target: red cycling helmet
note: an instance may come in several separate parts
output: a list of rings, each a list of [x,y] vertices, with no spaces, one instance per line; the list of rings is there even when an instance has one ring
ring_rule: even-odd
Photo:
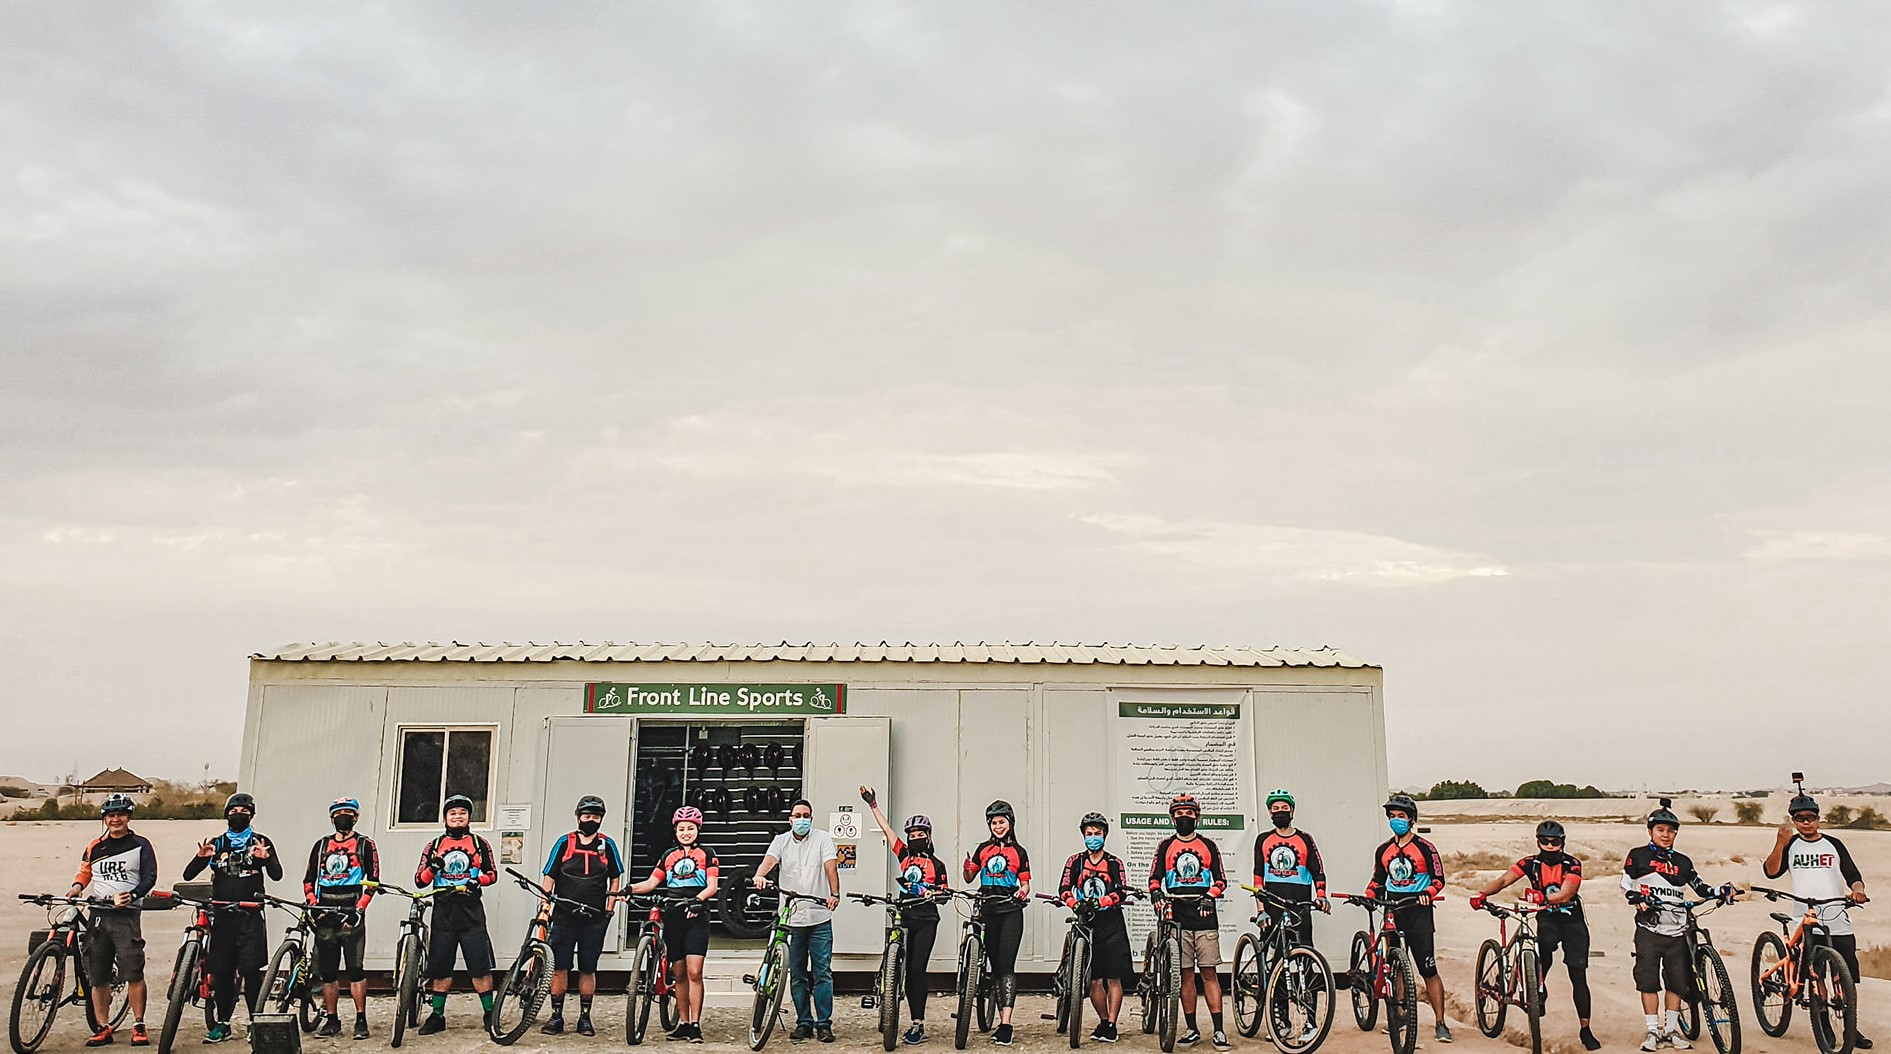
[[[1169,813],[1172,818],[1180,810],[1189,810],[1199,815],[1201,810],[1197,799],[1191,794],[1184,792],[1173,797],[1169,805]]]
[[[703,813],[697,807],[686,805],[679,808],[673,813],[672,820],[673,825],[682,822],[689,822],[701,826],[704,818]]]

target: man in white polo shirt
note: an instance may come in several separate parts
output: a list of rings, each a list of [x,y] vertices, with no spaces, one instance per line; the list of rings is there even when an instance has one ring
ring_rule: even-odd
[[[1848,898],[1855,905],[1868,901],[1862,875],[1844,844],[1820,830],[1821,814],[1817,801],[1801,790],[1789,803],[1789,823],[1780,827],[1775,845],[1763,865],[1763,873],[1772,880],[1790,873],[1793,894],[1810,899]],[[1818,907],[1819,919],[1830,935],[1826,938],[1852,971],[1854,981],[1859,980],[1856,937],[1847,904],[1832,903]],[[1870,1039],[1858,1032],[1854,1049],[1869,1050],[1874,1045]]]
[[[790,936],[788,954],[791,972],[791,991],[797,1014],[797,1026],[789,1038],[798,1042],[817,1036],[822,1043],[835,1042],[832,1027],[833,993],[831,961],[833,942],[831,919],[840,897],[837,848],[828,832],[814,828],[811,803],[802,798],[791,806],[790,829],[773,839],[753,879],[758,888],[767,886],[766,877],[779,865],[778,885],[783,890],[824,898],[824,904],[797,902],[789,920]]]

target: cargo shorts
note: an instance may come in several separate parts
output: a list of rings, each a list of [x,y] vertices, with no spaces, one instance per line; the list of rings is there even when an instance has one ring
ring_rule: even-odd
[[[94,913],[90,930],[86,935],[85,966],[89,983],[94,987],[109,988],[116,983],[140,982],[144,979],[145,957],[145,941],[142,935],[140,915],[136,912],[100,910]]]
[[[1223,962],[1219,942],[1219,929],[1183,930],[1179,932],[1180,968],[1185,972],[1195,968],[1212,969],[1220,966]]]

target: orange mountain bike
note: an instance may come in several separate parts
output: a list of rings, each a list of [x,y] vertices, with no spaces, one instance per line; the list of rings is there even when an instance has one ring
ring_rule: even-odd
[[[1755,942],[1751,968],[1752,998],[1761,1029],[1769,1036],[1778,1037],[1786,1032],[1794,1004],[1807,1010],[1816,1042],[1822,1054],[1851,1054],[1856,1038],[1856,984],[1840,954],[1823,939],[1830,935],[1817,910],[1823,905],[1856,903],[1849,897],[1809,899],[1779,890],[1754,887],[1753,891],[1773,900],[1788,899],[1805,905],[1805,912],[1797,921],[1781,911],[1769,915],[1782,926],[1782,933],[1763,932]]]

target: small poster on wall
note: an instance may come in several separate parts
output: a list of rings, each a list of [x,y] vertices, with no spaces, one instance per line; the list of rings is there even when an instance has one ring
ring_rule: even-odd
[[[857,845],[852,843],[836,844],[838,866],[839,870],[851,870],[857,867]]]
[[[499,856],[501,864],[521,865],[525,862],[524,853],[525,833],[521,831],[505,831],[500,834]]]

